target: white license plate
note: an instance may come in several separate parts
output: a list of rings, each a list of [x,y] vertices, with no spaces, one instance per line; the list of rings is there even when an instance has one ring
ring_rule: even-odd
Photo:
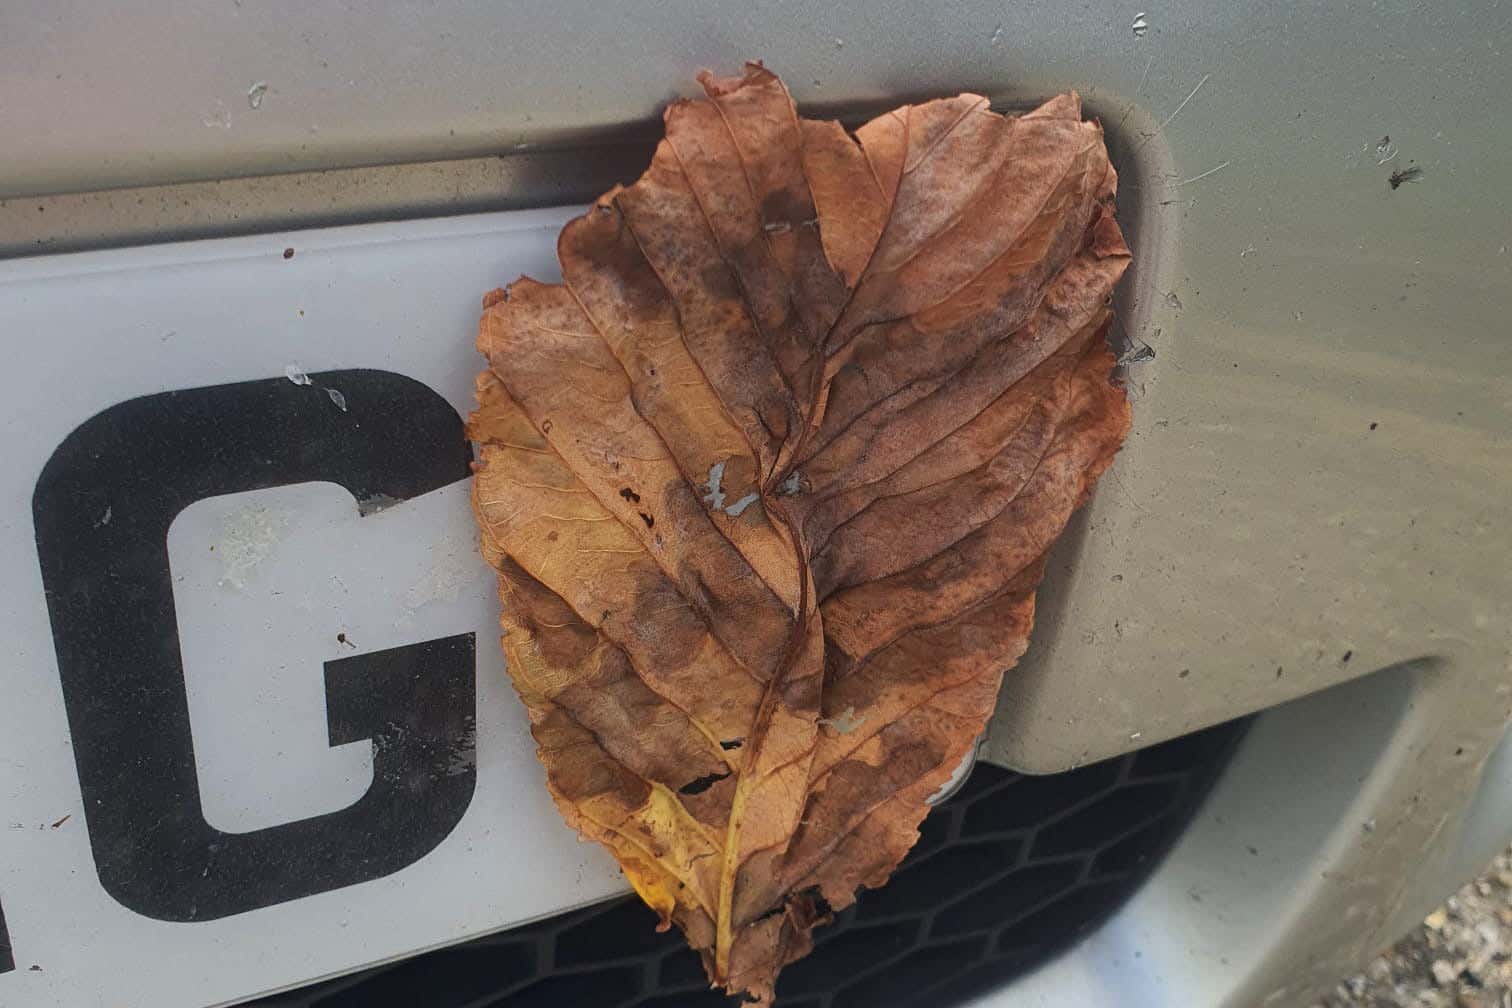
[[[595,847],[576,843],[549,804],[522,712],[503,675],[493,577],[475,552],[462,429],[479,360],[472,346],[481,294],[523,272],[554,279],[554,238],[566,211],[535,211],[0,262],[0,327],[7,359],[1,373],[0,621],[8,657],[0,667],[0,1005],[205,1007],[243,1000],[551,914],[623,889],[613,863]]]

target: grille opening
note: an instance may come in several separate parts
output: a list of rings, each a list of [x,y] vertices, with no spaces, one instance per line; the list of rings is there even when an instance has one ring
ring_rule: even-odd
[[[777,987],[777,1008],[900,1008],[917,1005],[946,1008],[1040,966],[1104,922],[1131,896],[1187,826],[1250,720],[1243,719],[1055,776],[1028,776],[980,762],[957,793],[934,809],[921,827],[921,839],[887,887],[861,893],[857,902],[815,933],[816,951],[786,969]],[[676,931],[655,933],[655,915],[631,895],[485,938],[255,1002],[261,1008],[553,1008],[735,1008],[739,1001],[708,989],[701,963]]]

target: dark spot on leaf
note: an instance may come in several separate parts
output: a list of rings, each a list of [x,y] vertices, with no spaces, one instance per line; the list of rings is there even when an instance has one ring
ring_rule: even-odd
[[[1455,756],[1459,756],[1463,755],[1464,751],[1463,747],[1456,747],[1455,752]]]
[[[763,198],[760,209],[761,218],[766,221],[776,221],[797,222],[813,216],[814,208],[810,202],[799,197],[791,190],[785,187],[769,193]]]
[[[547,540],[553,542],[557,541],[559,537],[559,531],[553,530],[546,535]]]
[[[679,793],[685,795],[696,795],[704,793],[716,783],[731,776],[731,772],[727,771],[720,773],[710,773],[689,782],[678,789]]]
[[[286,260],[294,258],[295,251],[292,247],[284,248],[282,256]]]
[[[1246,850],[1247,849],[1250,854],[1254,856],[1258,856],[1258,851],[1256,847],[1252,846],[1247,846]]]
[[[736,738],[737,739],[721,740],[719,744],[723,750],[728,751],[739,749],[744,744],[744,739]]]
[[[1378,422],[1371,422],[1368,429],[1373,431],[1378,428]]]
[[[619,495],[625,500],[632,503],[639,503],[641,499],[640,495],[628,487],[624,487],[619,491]]]
[[[1282,666],[1278,666],[1275,673],[1276,678],[1278,679],[1282,678],[1284,670]]]
[[[1191,669],[1182,669],[1178,675],[1178,678],[1187,678],[1190,674]]]
[[[550,433],[553,426],[551,419],[544,419],[541,424],[541,429],[543,433]]]
[[[639,515],[648,528],[654,527],[654,518],[645,512],[638,512]]]
[[[1346,650],[1341,659],[1341,664],[1347,664],[1351,659],[1353,655],[1352,650]]]

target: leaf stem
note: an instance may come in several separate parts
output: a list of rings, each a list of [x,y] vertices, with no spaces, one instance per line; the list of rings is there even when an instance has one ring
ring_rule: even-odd
[[[788,531],[799,572],[800,596],[792,631],[781,662],[776,667],[763,694],[744,754],[745,758],[733,796],[723,853],[717,914],[714,957],[716,980],[723,984],[729,980],[729,958],[734,939],[733,926],[733,896],[739,865],[739,837],[746,803],[756,778],[756,770],[774,711],[781,694],[781,687],[801,651],[808,634],[811,576],[798,530],[785,505],[779,499],[764,496],[763,505]]]

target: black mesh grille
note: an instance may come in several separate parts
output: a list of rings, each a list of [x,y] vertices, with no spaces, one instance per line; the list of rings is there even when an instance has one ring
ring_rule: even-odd
[[[920,1004],[943,1008],[1039,965],[1102,922],[1127,899],[1181,833],[1248,722],[1238,721],[1070,772],[1036,778],[979,763],[961,790],[925,819],[918,844],[885,889],[863,892],[857,903],[816,933],[817,950],[784,971],[778,987],[778,1008],[884,1008]],[[701,965],[676,931],[657,935],[652,913],[631,896],[255,1003],[262,1008],[685,1008],[726,1008],[735,1002],[708,988]]]

